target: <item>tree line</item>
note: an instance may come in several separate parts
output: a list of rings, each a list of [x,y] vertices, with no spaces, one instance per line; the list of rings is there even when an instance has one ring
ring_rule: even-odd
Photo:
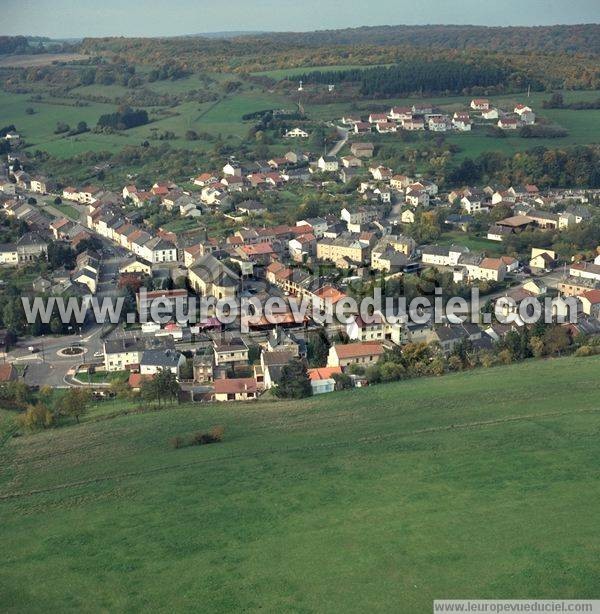
[[[292,79],[322,83],[360,83],[360,93],[365,96],[375,96],[386,97],[417,92],[436,93],[442,92],[459,93],[466,89],[477,86],[483,87],[503,85],[508,76],[508,72],[499,66],[444,60],[406,60],[389,67],[359,68],[335,71],[320,71],[305,73]]]

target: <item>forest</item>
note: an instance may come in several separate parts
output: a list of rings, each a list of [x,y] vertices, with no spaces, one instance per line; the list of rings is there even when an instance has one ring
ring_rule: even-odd
[[[292,77],[293,82],[299,80],[334,84],[350,82],[360,83],[360,93],[365,96],[380,97],[389,97],[417,92],[430,93],[460,93],[467,89],[477,86],[483,87],[503,85],[509,77],[508,70],[489,64],[478,64],[455,61],[439,60],[415,60],[413,61],[402,61],[391,67],[381,67],[322,72],[318,71]]]

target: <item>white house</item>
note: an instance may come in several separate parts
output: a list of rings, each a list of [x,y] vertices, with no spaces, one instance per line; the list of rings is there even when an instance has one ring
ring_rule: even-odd
[[[286,132],[285,135],[286,138],[308,138],[309,136],[308,132],[305,131],[300,128],[296,127]]]

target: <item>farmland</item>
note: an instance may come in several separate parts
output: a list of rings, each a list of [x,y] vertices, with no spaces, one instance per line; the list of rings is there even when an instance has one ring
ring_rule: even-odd
[[[591,598],[597,596],[599,546],[597,524],[600,415],[598,411],[600,358],[565,358],[469,372],[326,395],[297,403],[188,406],[110,419],[106,406],[90,412],[82,424],[6,440],[0,451],[0,480],[3,552],[0,604],[3,611],[195,610],[213,611],[383,611],[430,612],[433,597],[534,598]],[[167,439],[217,425],[226,427],[223,444],[174,450]],[[1,412],[3,431],[11,419]]]

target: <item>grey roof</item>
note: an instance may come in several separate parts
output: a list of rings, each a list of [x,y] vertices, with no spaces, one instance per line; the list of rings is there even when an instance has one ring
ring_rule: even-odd
[[[213,283],[222,286],[228,286],[230,287],[239,285],[239,279],[237,274],[224,264],[218,260],[211,254],[207,254],[194,263],[190,270],[206,283]]]
[[[172,349],[154,349],[152,350],[145,350],[142,355],[140,362],[140,365],[151,366],[166,368],[178,367],[182,354]]]
[[[104,350],[106,354],[118,354],[116,353],[143,351],[145,348],[145,344],[143,340],[139,338],[129,337],[122,337],[124,338],[108,340],[104,342]]]
[[[262,361],[265,366],[272,366],[277,365],[282,366],[286,364],[295,357],[292,352],[282,351],[275,351],[273,352],[263,352],[262,357]]]

